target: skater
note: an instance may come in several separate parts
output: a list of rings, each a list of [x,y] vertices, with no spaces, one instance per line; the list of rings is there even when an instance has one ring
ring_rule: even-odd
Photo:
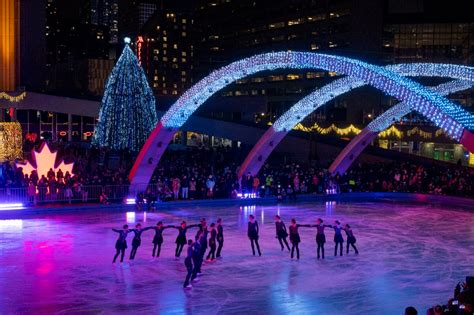
[[[281,249],[283,252],[284,248],[283,242],[285,244],[289,252],[290,250],[287,240],[288,235],[286,227],[284,223],[281,219],[279,215],[276,215],[275,217],[276,237],[281,245]]]
[[[190,279],[193,273],[193,261],[192,263],[193,255],[193,242],[190,238],[187,243],[188,244],[187,253],[184,263],[187,270],[187,274],[183,286],[185,288],[192,288],[192,286],[190,283]]]
[[[327,227],[332,227],[331,225],[327,225],[323,224],[323,220],[320,218],[317,219],[317,224],[315,225],[310,226],[312,227],[316,227],[317,229],[316,239],[317,245],[317,259],[320,259],[320,251],[322,259],[324,259],[325,258],[324,253],[324,245],[326,241],[326,238],[324,233],[324,229]]]
[[[115,249],[116,247],[116,253],[113,260],[113,263],[115,263],[118,256],[121,254],[121,261],[119,262],[123,263],[124,255],[125,255],[125,251],[127,247],[126,237],[130,231],[128,227],[128,225],[124,225],[122,230],[115,229],[111,229],[115,232],[119,233],[119,236],[116,242]]]
[[[144,231],[152,229],[152,227],[148,227],[143,229],[141,229],[141,224],[139,223],[137,223],[135,229],[130,230],[134,233],[134,237],[132,241],[132,249],[130,253],[130,260],[134,260],[136,254],[139,246],[141,245],[141,235]]]
[[[186,243],[186,233],[189,228],[197,227],[199,225],[193,225],[187,226],[186,221],[182,221],[180,226],[176,227],[177,226],[172,226],[177,229],[178,229],[178,235],[176,239],[176,245],[175,256],[176,258],[180,257],[183,248]]]
[[[358,250],[355,245],[356,241],[356,239],[351,228],[349,224],[347,224],[344,227],[344,231],[345,231],[347,238],[347,240],[346,249],[347,247],[346,254],[350,253],[349,252],[349,246],[353,246],[352,247],[355,251],[356,256],[358,254],[359,254]]]
[[[210,228],[210,232],[209,245],[210,249],[208,254],[206,258],[208,262],[213,262],[215,259],[216,245],[216,241],[217,233],[215,227],[215,223],[211,223]]]
[[[293,218],[291,221],[291,225],[289,226],[289,230],[290,240],[292,244],[291,253],[291,260],[292,258],[293,260],[295,248],[296,250],[296,255],[298,260],[300,259],[299,244],[301,240],[298,230],[299,227],[311,227],[311,225],[304,225],[296,224],[296,220]]]
[[[193,268],[191,279],[191,281],[196,281],[197,276],[199,269],[198,271],[199,260],[199,256],[201,251],[200,246],[199,239],[200,241],[200,234],[198,233],[199,234],[195,236],[195,241],[192,248],[193,250],[192,258]]]
[[[224,241],[223,228],[222,223],[222,219],[220,218],[218,218],[217,223],[217,239],[218,245],[216,257],[219,258],[221,257],[221,252],[223,247]]]
[[[340,248],[340,256],[343,256],[343,244],[344,240],[342,234],[343,227],[341,226],[340,221],[336,220],[334,225],[333,228],[335,232],[334,239],[335,245],[334,256],[337,256],[337,251],[339,245]]]
[[[251,242],[252,251],[254,256],[255,256],[255,251],[254,242],[256,246],[258,251],[259,256],[261,256],[262,255],[260,249],[258,241],[259,235],[259,228],[258,223],[253,215],[249,215],[248,230],[248,236]]]
[[[164,240],[162,234],[165,229],[169,228],[173,228],[175,227],[171,225],[165,226],[164,227],[162,221],[159,221],[156,225],[155,227],[150,227],[155,230],[155,235],[152,242],[154,246],[153,245],[152,257],[155,257],[155,253],[157,258],[160,256],[161,248],[162,244]]]
[[[202,218],[199,224],[196,225],[199,227],[199,231],[197,231],[196,235],[200,234],[200,240],[199,242],[201,246],[202,258],[204,261],[204,256],[206,255],[207,247],[207,236],[209,232],[208,228],[207,230],[207,225],[206,218]]]

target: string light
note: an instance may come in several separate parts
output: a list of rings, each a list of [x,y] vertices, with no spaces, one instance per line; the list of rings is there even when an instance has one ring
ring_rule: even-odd
[[[155,100],[152,91],[149,86],[146,76],[135,55],[128,45],[130,41],[125,41],[126,44],[120,57],[117,63],[114,67],[108,79],[100,110],[98,122],[96,126],[93,138],[93,144],[115,150],[128,149],[132,151],[138,151],[146,140],[151,131],[155,126],[157,122],[157,117],[155,105]]]
[[[161,120],[164,127],[179,128],[199,106],[217,91],[237,80],[260,71],[286,68],[293,69],[300,69],[317,68],[330,71],[334,71],[349,77],[335,81],[333,95],[340,94],[339,88],[347,92],[355,87],[349,84],[364,81],[384,92],[403,101],[409,101],[413,108],[423,114],[437,125],[447,130],[454,138],[459,139],[464,128],[474,129],[474,117],[457,105],[417,83],[387,69],[349,58],[306,52],[285,51],[258,55],[238,61],[213,72],[184,93],[165,114]],[[316,94],[302,100],[283,116],[293,116],[291,127],[298,122],[315,109]],[[437,72],[452,71],[454,76],[464,72],[463,78],[472,78],[473,69],[469,67],[459,69],[455,65],[449,66],[445,65]],[[293,128],[282,127],[275,122],[274,127],[277,131],[290,130]],[[434,64],[433,68],[438,69]]]
[[[0,92],[0,99],[4,99],[10,102],[19,102],[23,100],[26,96],[26,91],[24,91],[18,95],[14,96],[12,96],[8,94],[5,92]]]

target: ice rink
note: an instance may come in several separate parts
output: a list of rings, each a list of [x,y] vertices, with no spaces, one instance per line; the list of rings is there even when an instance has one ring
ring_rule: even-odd
[[[432,305],[448,301],[457,282],[474,273],[472,254],[474,250],[474,212],[450,207],[392,202],[388,200],[383,202],[323,203],[307,203],[277,206],[249,206],[181,208],[146,213],[138,212],[123,213],[102,211],[68,214],[40,215],[20,220],[0,220],[0,313],[71,314],[117,313],[206,314],[226,313],[231,314],[344,314],[402,314],[405,306],[414,305],[422,315]],[[111,229],[120,228],[125,223],[143,222],[144,226],[155,225],[159,219],[166,224],[177,224],[184,219],[190,224],[197,223],[200,217],[206,217],[209,224],[221,216],[224,222],[225,241],[222,260],[202,266],[204,274],[192,289],[184,290],[182,286],[185,276],[184,257],[176,261],[174,257],[176,230],[170,229],[164,232],[165,241],[160,259],[151,259],[153,231],[144,232],[135,262],[130,264],[128,258],[133,234],[129,235],[126,263],[113,265],[114,246],[117,236]],[[327,229],[326,260],[316,261],[315,229],[301,228],[301,260],[291,260],[287,251],[282,252],[275,237],[274,216],[278,212],[288,227],[291,217],[302,223],[314,223],[319,216],[330,224],[336,219],[352,225],[360,253],[334,257],[333,230]],[[247,215],[254,213],[261,227],[260,241],[263,257],[253,257],[246,234]],[[188,238],[196,235],[194,229],[188,233]]]

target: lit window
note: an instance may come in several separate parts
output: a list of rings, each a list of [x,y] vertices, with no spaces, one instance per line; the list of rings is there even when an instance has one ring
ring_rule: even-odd
[[[315,44],[311,44],[311,50],[318,50],[320,48],[319,45]]]
[[[187,61],[187,59],[185,58],[181,58],[181,61],[184,63],[188,62]]]
[[[168,93],[166,89],[165,89],[161,92],[165,95],[169,94]]]
[[[172,93],[173,95],[177,95],[178,94],[177,90],[173,90]]]
[[[184,78],[181,78],[181,82],[185,83],[186,82],[186,78],[182,77]]]
[[[187,20],[183,18],[182,20],[182,24],[186,24],[187,22]]]
[[[163,61],[168,61],[168,57],[163,57]]]
[[[164,43],[165,42],[167,42],[167,37],[165,35],[163,38]]]
[[[154,76],[154,81],[158,81],[158,76]]]
[[[330,72],[332,71],[328,72],[329,77],[333,77],[339,75],[335,72]]]
[[[296,74],[288,74],[286,77],[287,80],[295,80],[300,79],[300,75]]]
[[[183,32],[181,33],[182,37],[186,37],[187,33],[186,35],[186,32]]]
[[[158,49],[154,49],[153,52],[156,56],[157,55],[159,54],[159,50]]]
[[[288,21],[288,26],[298,25],[304,23],[304,19],[302,18],[298,19]]]
[[[185,51],[184,51],[180,54],[184,57],[187,55]]]
[[[186,71],[181,71],[181,75],[184,76],[186,76]]]
[[[213,47],[211,47],[210,50],[213,51],[219,51],[219,47],[215,46]]]
[[[176,49],[178,48],[177,44],[173,44],[173,48]]]

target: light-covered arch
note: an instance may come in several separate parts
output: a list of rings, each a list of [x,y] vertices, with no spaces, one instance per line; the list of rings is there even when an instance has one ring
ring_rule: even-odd
[[[368,84],[400,100],[413,104],[415,108],[439,124],[444,119],[450,122],[450,133],[460,138],[463,132],[462,115],[455,114],[452,118],[447,115],[442,115],[443,111],[451,111],[458,113],[455,104],[415,82],[386,69],[357,60],[344,57],[306,52],[297,52],[287,51],[262,54],[238,61],[213,72],[185,92],[160,120],[141,150],[130,173],[129,178],[133,189],[138,189],[139,186],[148,184],[154,170],[173,135],[199,107],[212,95],[226,86],[237,80],[260,71],[280,69],[321,69],[335,72],[355,78]]]
[[[370,123],[346,145],[333,162],[329,168],[330,174],[344,174],[354,161],[372,141],[376,138],[378,134],[392,125],[394,121],[398,121],[403,117],[412,111],[411,105],[404,102],[400,102],[389,109]],[[472,82],[460,80],[455,80],[438,86],[433,88],[433,90],[441,95],[447,95],[468,89],[473,87],[474,83]]]
[[[362,80],[352,77],[344,77],[322,87],[300,100],[279,118],[274,123],[258,141],[247,156],[239,170],[239,177],[246,173],[257,174],[265,161],[279,142],[299,123],[314,111],[336,97],[366,84]],[[466,146],[474,149],[472,144],[470,145],[469,129],[474,129],[474,116],[457,105],[445,107],[418,107],[409,102],[404,102],[404,106],[410,105],[411,110],[416,110],[442,128],[452,137]],[[388,70],[396,72],[400,75],[407,76],[440,77],[457,79],[466,82],[474,82],[474,68],[449,64],[415,63],[386,66]],[[446,90],[453,85],[441,85],[439,89]],[[388,115],[393,112],[389,110]],[[456,126],[462,128],[457,130]],[[363,132],[361,137],[367,133]]]

